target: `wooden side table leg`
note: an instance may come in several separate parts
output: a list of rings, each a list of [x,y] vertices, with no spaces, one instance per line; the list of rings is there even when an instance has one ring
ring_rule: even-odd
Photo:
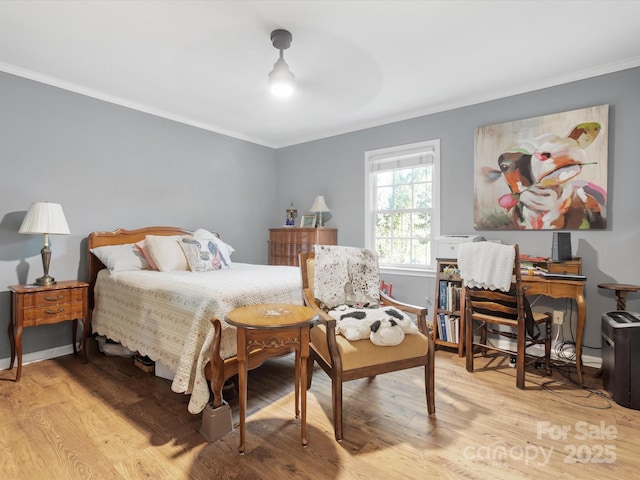
[[[77,331],[78,321],[79,320],[76,319],[72,320],[72,339],[74,357],[78,353],[77,346]]]
[[[12,291],[10,305],[11,303],[11,314],[8,327],[8,333],[10,345],[11,352],[11,356],[9,370],[13,368],[16,355],[16,319],[17,315],[16,308],[16,293]]]
[[[22,367],[22,338],[23,328],[20,324],[16,329],[15,338],[15,343],[17,363],[17,368],[16,381],[17,383],[20,379]],[[13,359],[12,357],[11,366],[13,363]]]
[[[12,318],[9,323],[8,330],[8,334],[10,345],[11,357],[10,361],[9,370],[13,368],[16,355],[16,345],[15,332],[15,328]]]
[[[238,354],[239,399],[239,422],[240,436],[239,453],[244,455],[245,449],[246,405],[247,403],[247,356],[246,329],[242,328],[238,328],[237,331]]]
[[[626,303],[627,291],[620,290],[616,290],[615,292],[617,299],[617,304],[616,306],[617,310],[621,311],[625,311],[626,309]]]
[[[300,356],[300,352],[299,348],[296,348],[295,353],[294,375],[295,379],[295,385],[294,389],[295,395],[295,418],[299,418],[300,416],[299,400],[300,392],[300,363],[301,361]]]
[[[87,350],[87,344],[86,346],[87,341],[89,325],[88,319],[89,318],[85,317],[82,320],[83,328],[81,344],[82,353],[83,359],[83,363],[88,363]],[[75,340],[75,335],[74,337],[74,342]]]
[[[300,378],[301,400],[301,441],[304,448],[308,445],[306,426],[307,389],[306,391],[308,370],[307,372],[309,353],[309,338],[310,326],[305,326],[300,329],[300,338],[301,340],[299,350],[300,348],[300,367],[301,373]],[[298,382],[296,379],[296,387],[298,387]],[[296,350],[296,357],[298,354],[298,350]]]

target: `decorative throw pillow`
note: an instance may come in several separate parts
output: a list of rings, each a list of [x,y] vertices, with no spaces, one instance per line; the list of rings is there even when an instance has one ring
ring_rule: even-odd
[[[161,236],[147,235],[145,239],[150,255],[160,271],[164,272],[173,271],[186,271],[190,269],[185,255],[180,245],[180,241],[184,236]]]
[[[219,236],[205,229],[198,229],[193,232],[193,238],[199,240],[203,244],[209,241],[214,242],[220,252],[222,261],[222,268],[230,268],[232,264],[231,255],[235,250],[234,248],[220,239]]]
[[[203,272],[217,270],[223,268],[228,268],[228,265],[225,267],[223,258],[220,250],[214,241],[210,239],[200,240],[193,238],[183,238],[179,243],[187,260],[190,270],[194,272]]]
[[[120,271],[141,270],[148,268],[148,263],[142,254],[136,250],[134,244],[124,244],[120,245],[104,246],[91,249],[91,251],[108,269],[112,273]]]
[[[141,240],[135,244],[135,249],[142,254],[148,265],[148,269],[153,270],[159,270],[152,257],[146,244],[146,240]]]

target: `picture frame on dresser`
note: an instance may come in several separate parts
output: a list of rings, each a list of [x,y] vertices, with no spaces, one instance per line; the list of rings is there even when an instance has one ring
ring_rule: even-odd
[[[315,228],[316,224],[316,215],[314,214],[305,214],[301,216],[300,227],[301,228]]]

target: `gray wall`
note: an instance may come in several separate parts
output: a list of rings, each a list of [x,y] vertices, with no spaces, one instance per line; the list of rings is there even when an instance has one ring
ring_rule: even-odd
[[[214,230],[237,249],[233,260],[256,263],[267,263],[267,228],[283,224],[286,209],[292,200],[301,214],[307,212],[316,194],[324,194],[333,215],[327,226],[338,228],[339,243],[361,247],[364,242],[364,151],[437,138],[441,139],[442,234],[473,233],[473,139],[475,127],[609,103],[609,228],[605,231],[572,231],[573,253],[583,258],[587,284],[587,327],[584,345],[600,347],[600,313],[615,308],[613,293],[596,288],[602,282],[639,283],[640,260],[634,249],[640,241],[637,183],[640,173],[636,142],[640,108],[640,69],[633,69],[578,82],[294,146],[274,150],[180,124],[6,74],[0,73],[0,265],[0,333],[6,331],[9,319],[9,285],[30,282],[43,273],[39,253],[43,238],[16,233],[29,205],[35,201],[61,202],[73,234],[52,237],[51,274],[59,279],[85,279],[85,239],[90,232],[161,224]],[[25,354],[69,345],[70,323],[26,329],[22,342]],[[507,232],[479,232],[487,237],[520,244],[522,251],[536,255],[550,255],[551,232]],[[402,300],[420,304],[433,297],[432,277],[387,276],[394,284],[394,294]],[[0,363],[10,355],[7,336],[0,334]],[[631,293],[627,308],[640,312],[640,295]],[[569,308],[564,301],[550,301],[551,308]],[[586,354],[600,357],[599,350],[586,349]]]
[[[638,184],[640,173],[636,128],[640,120],[640,68],[629,70],[511,97],[281,149],[278,153],[279,183],[278,204],[284,216],[284,207],[293,201],[301,213],[307,213],[316,194],[324,194],[333,217],[326,226],[338,228],[339,243],[352,246],[364,246],[364,151],[438,138],[441,142],[442,217],[441,234],[477,233],[473,230],[473,188],[474,131],[478,127],[604,104],[610,105],[609,136],[608,229],[604,231],[572,231],[573,255],[582,257],[584,272],[588,279],[586,290],[587,318],[584,346],[600,347],[600,319],[603,312],[616,309],[613,292],[598,289],[597,284],[608,282],[640,284],[640,257],[636,250],[640,242],[640,222]],[[533,255],[550,256],[552,233],[548,231],[479,231],[486,237],[520,245],[521,251]],[[425,305],[425,297],[434,298],[433,278],[387,275],[394,285],[394,295],[402,300]],[[571,311],[575,319],[575,307],[562,300],[540,299],[538,306]],[[640,312],[640,294],[630,294],[627,309]],[[600,358],[600,350],[585,348],[584,354]],[[571,340],[569,330],[565,329],[565,339]]]
[[[86,238],[91,231],[159,225],[172,225],[192,229],[200,227],[219,232],[225,241],[235,247],[234,260],[253,263],[267,263],[267,232],[272,214],[276,209],[276,152],[271,149],[170,121],[0,72],[0,255],[0,359],[8,359],[10,352],[6,331],[9,320],[10,296],[6,286],[30,282],[42,275],[41,249],[43,242],[42,235],[22,235],[17,232],[27,210],[33,201],[49,201],[62,203],[72,235],[51,237],[53,255],[49,272],[57,279],[85,279]],[[23,338],[24,354],[70,344],[71,322],[26,329]]]

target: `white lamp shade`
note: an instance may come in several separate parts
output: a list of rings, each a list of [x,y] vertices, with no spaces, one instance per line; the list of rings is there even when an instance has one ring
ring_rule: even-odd
[[[330,210],[327,205],[325,201],[324,196],[320,195],[318,197],[317,195],[310,210],[312,212],[330,212]]]
[[[274,65],[272,72],[269,75],[270,88],[272,93],[277,96],[284,97],[289,96],[293,93],[294,75],[290,70],[283,58],[280,58]]]
[[[31,205],[19,229],[19,233],[24,234],[70,234],[70,230],[63,212],[61,205],[56,203],[42,202],[36,202]]]

